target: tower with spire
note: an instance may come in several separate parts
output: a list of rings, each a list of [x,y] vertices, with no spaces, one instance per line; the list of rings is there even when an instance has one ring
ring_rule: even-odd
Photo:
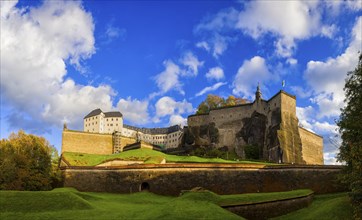
[[[257,101],[261,100],[262,94],[260,90],[260,85],[258,81],[257,91],[256,89],[255,96],[255,101]]]

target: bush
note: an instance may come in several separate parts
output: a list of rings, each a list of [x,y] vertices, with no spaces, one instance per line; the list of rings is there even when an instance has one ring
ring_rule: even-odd
[[[246,159],[253,159],[257,160],[260,159],[259,156],[259,147],[254,145],[246,145],[245,147],[244,145],[244,150]]]

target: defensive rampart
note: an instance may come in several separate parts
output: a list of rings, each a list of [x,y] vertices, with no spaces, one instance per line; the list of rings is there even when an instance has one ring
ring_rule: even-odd
[[[219,194],[237,194],[244,193],[285,191],[308,188],[318,194],[345,191],[346,188],[337,182],[337,176],[341,171],[340,166],[279,166],[262,168],[252,165],[245,167],[245,165],[216,164],[142,164],[108,168],[106,167],[71,167],[63,168],[64,182],[64,187],[73,187],[81,191],[107,192],[118,193],[130,193],[140,191],[144,185],[153,193],[164,195],[172,195],[177,196],[183,190],[189,190],[195,187],[202,187]]]
[[[303,128],[298,127],[301,139],[303,148],[302,149],[303,158],[307,164],[322,164],[324,163],[323,156],[323,137],[322,137]]]
[[[113,154],[113,149],[112,134],[99,134],[84,132],[68,130],[63,130],[62,135],[62,152],[76,152],[80,153],[99,154],[105,155],[106,154]]]
[[[111,134],[106,134],[92,133],[79,131],[67,130],[63,130],[62,135],[62,152],[74,152],[81,153],[96,154],[107,155],[112,154],[117,151],[121,151],[126,146],[134,143],[137,141],[133,138],[120,136],[118,138],[119,145],[118,149],[114,149],[114,136]]]

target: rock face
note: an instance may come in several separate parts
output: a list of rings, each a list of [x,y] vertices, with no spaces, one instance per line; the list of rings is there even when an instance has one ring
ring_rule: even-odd
[[[211,110],[208,114],[198,115],[192,115],[188,117],[188,127],[185,128],[184,139],[186,145],[201,146],[213,146],[217,148],[226,147],[230,151],[234,151],[240,156],[245,158],[245,147],[254,146],[259,154],[259,159],[275,162],[305,164],[323,164],[323,138],[311,132],[300,132],[296,115],[296,97],[285,92],[281,91],[268,100],[261,99],[261,93],[257,89],[255,102],[251,103]]]

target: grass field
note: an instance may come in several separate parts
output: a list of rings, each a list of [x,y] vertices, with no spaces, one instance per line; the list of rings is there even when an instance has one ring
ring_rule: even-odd
[[[315,197],[313,203],[308,207],[286,215],[278,217],[273,220],[293,220],[297,219],[310,220],[347,220],[352,219],[352,207],[350,203],[349,204],[349,199],[347,193],[339,193],[335,194],[320,195]]]
[[[270,201],[278,199],[295,197],[311,193],[311,190],[301,190],[279,193],[265,193],[251,194],[229,195],[218,195],[208,191],[196,192],[187,192],[179,197],[170,197],[157,195],[147,192],[143,192],[131,194],[118,194],[102,193],[80,192],[71,188],[61,188],[51,191],[26,192],[16,191],[0,191],[0,219],[242,219],[241,217],[227,211],[220,207],[219,204],[240,204],[253,202]]]
[[[164,157],[168,163],[223,163],[238,163],[272,165],[272,163],[268,163],[249,161],[242,161],[226,160],[219,158],[203,158],[195,156],[181,156],[171,155],[165,154],[161,152],[148,149],[137,149],[135,150],[125,151],[118,154],[106,155],[100,155],[80,153],[66,152],[63,153],[63,157],[73,166],[94,166],[102,163],[109,160],[116,159],[131,161],[143,161],[146,163],[159,163]]]

